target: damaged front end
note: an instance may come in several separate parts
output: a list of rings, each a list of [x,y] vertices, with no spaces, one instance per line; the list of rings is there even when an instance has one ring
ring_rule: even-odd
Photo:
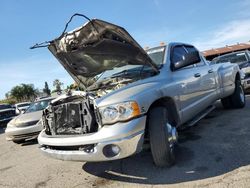
[[[91,101],[87,95],[74,95],[70,94],[56,100],[51,103],[48,108],[44,110],[43,115],[43,120],[45,127],[46,134],[51,135],[81,135],[98,131],[98,124],[99,120],[98,115],[95,113],[93,101],[92,99]],[[81,92],[84,93],[86,92]]]
[[[144,132],[146,121],[146,116],[138,116],[140,111],[137,105],[135,109],[138,114],[131,113],[131,115],[135,115],[135,119],[128,121],[120,121],[109,124],[102,123],[100,112],[101,109],[95,106],[95,98],[85,92],[74,91],[70,94],[64,95],[52,101],[50,105],[43,113],[43,124],[45,128],[39,135],[38,140],[41,150],[47,155],[51,157],[63,160],[84,161],[103,161],[119,159],[126,157],[141,151],[144,137]],[[113,107],[104,108],[109,110]],[[131,102],[133,107],[136,104]]]

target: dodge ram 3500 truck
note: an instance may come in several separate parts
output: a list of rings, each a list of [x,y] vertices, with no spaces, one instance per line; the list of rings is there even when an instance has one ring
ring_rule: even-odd
[[[50,105],[43,111],[43,123],[45,128],[38,137],[40,147],[44,154],[62,160],[85,161],[105,161],[125,158],[141,151],[145,141],[149,142],[154,162],[157,166],[171,166],[175,159],[174,148],[178,139],[177,128],[193,125],[213,109],[215,101],[221,99],[223,106],[227,108],[242,108],[245,104],[245,95],[241,84],[239,68],[237,64],[225,63],[209,65],[201,54],[193,45],[182,43],[170,43],[164,46],[159,46],[145,51],[130,35],[124,28],[98,19],[92,19],[81,27],[69,32],[65,32],[58,38],[49,42],[48,48],[78,84],[82,87],[85,91],[70,91],[66,94],[52,101]]]

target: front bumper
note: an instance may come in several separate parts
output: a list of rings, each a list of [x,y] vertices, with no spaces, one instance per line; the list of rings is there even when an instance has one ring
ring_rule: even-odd
[[[54,137],[45,134],[45,131],[43,131],[39,134],[38,141],[44,154],[54,158],[63,160],[80,161],[103,161],[114,160],[124,158],[134,154],[141,151],[143,142],[145,125],[146,123],[146,115],[128,122],[119,123],[102,127],[98,132],[84,135],[80,136],[67,137],[63,136],[58,136]],[[104,150],[105,147],[112,145],[119,147],[119,152],[114,156],[109,156],[105,155]],[[93,145],[91,151],[82,150],[81,148],[89,145]],[[70,149],[72,148],[78,148],[76,149]]]
[[[7,126],[6,131],[5,129],[6,140],[10,141],[14,141],[30,139],[36,138],[43,128],[44,127],[40,124],[36,124],[34,125],[25,127],[21,127]]]

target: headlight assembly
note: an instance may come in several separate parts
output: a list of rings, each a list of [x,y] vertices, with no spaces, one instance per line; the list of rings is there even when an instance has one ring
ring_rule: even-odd
[[[17,127],[26,127],[36,125],[38,122],[38,120],[33,120],[35,121],[21,122],[17,122],[14,124],[16,128]]]
[[[125,102],[117,104],[107,106],[99,108],[99,111],[101,116],[102,124],[112,124],[119,121],[125,121],[132,118],[140,115],[140,109],[138,105],[135,101],[128,101],[130,102]]]
[[[7,129],[8,128],[16,127],[15,124],[14,124],[11,122],[10,121],[7,125]]]

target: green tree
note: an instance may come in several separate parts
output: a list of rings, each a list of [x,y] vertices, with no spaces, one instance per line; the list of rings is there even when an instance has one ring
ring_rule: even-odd
[[[61,92],[62,91],[61,86],[63,85],[62,81],[61,83],[59,79],[55,79],[53,82],[53,86],[55,87],[55,91],[57,92]]]
[[[23,84],[13,87],[9,93],[9,95],[17,100],[18,102],[23,101],[30,100],[36,96],[37,92],[37,90],[35,89],[33,84]]]
[[[77,83],[74,83],[67,86],[68,91],[69,89],[72,90],[78,90],[79,88],[79,87]]]
[[[45,82],[45,86],[43,90],[43,92],[47,94],[49,97],[51,94],[51,90],[50,90],[47,82]]]

